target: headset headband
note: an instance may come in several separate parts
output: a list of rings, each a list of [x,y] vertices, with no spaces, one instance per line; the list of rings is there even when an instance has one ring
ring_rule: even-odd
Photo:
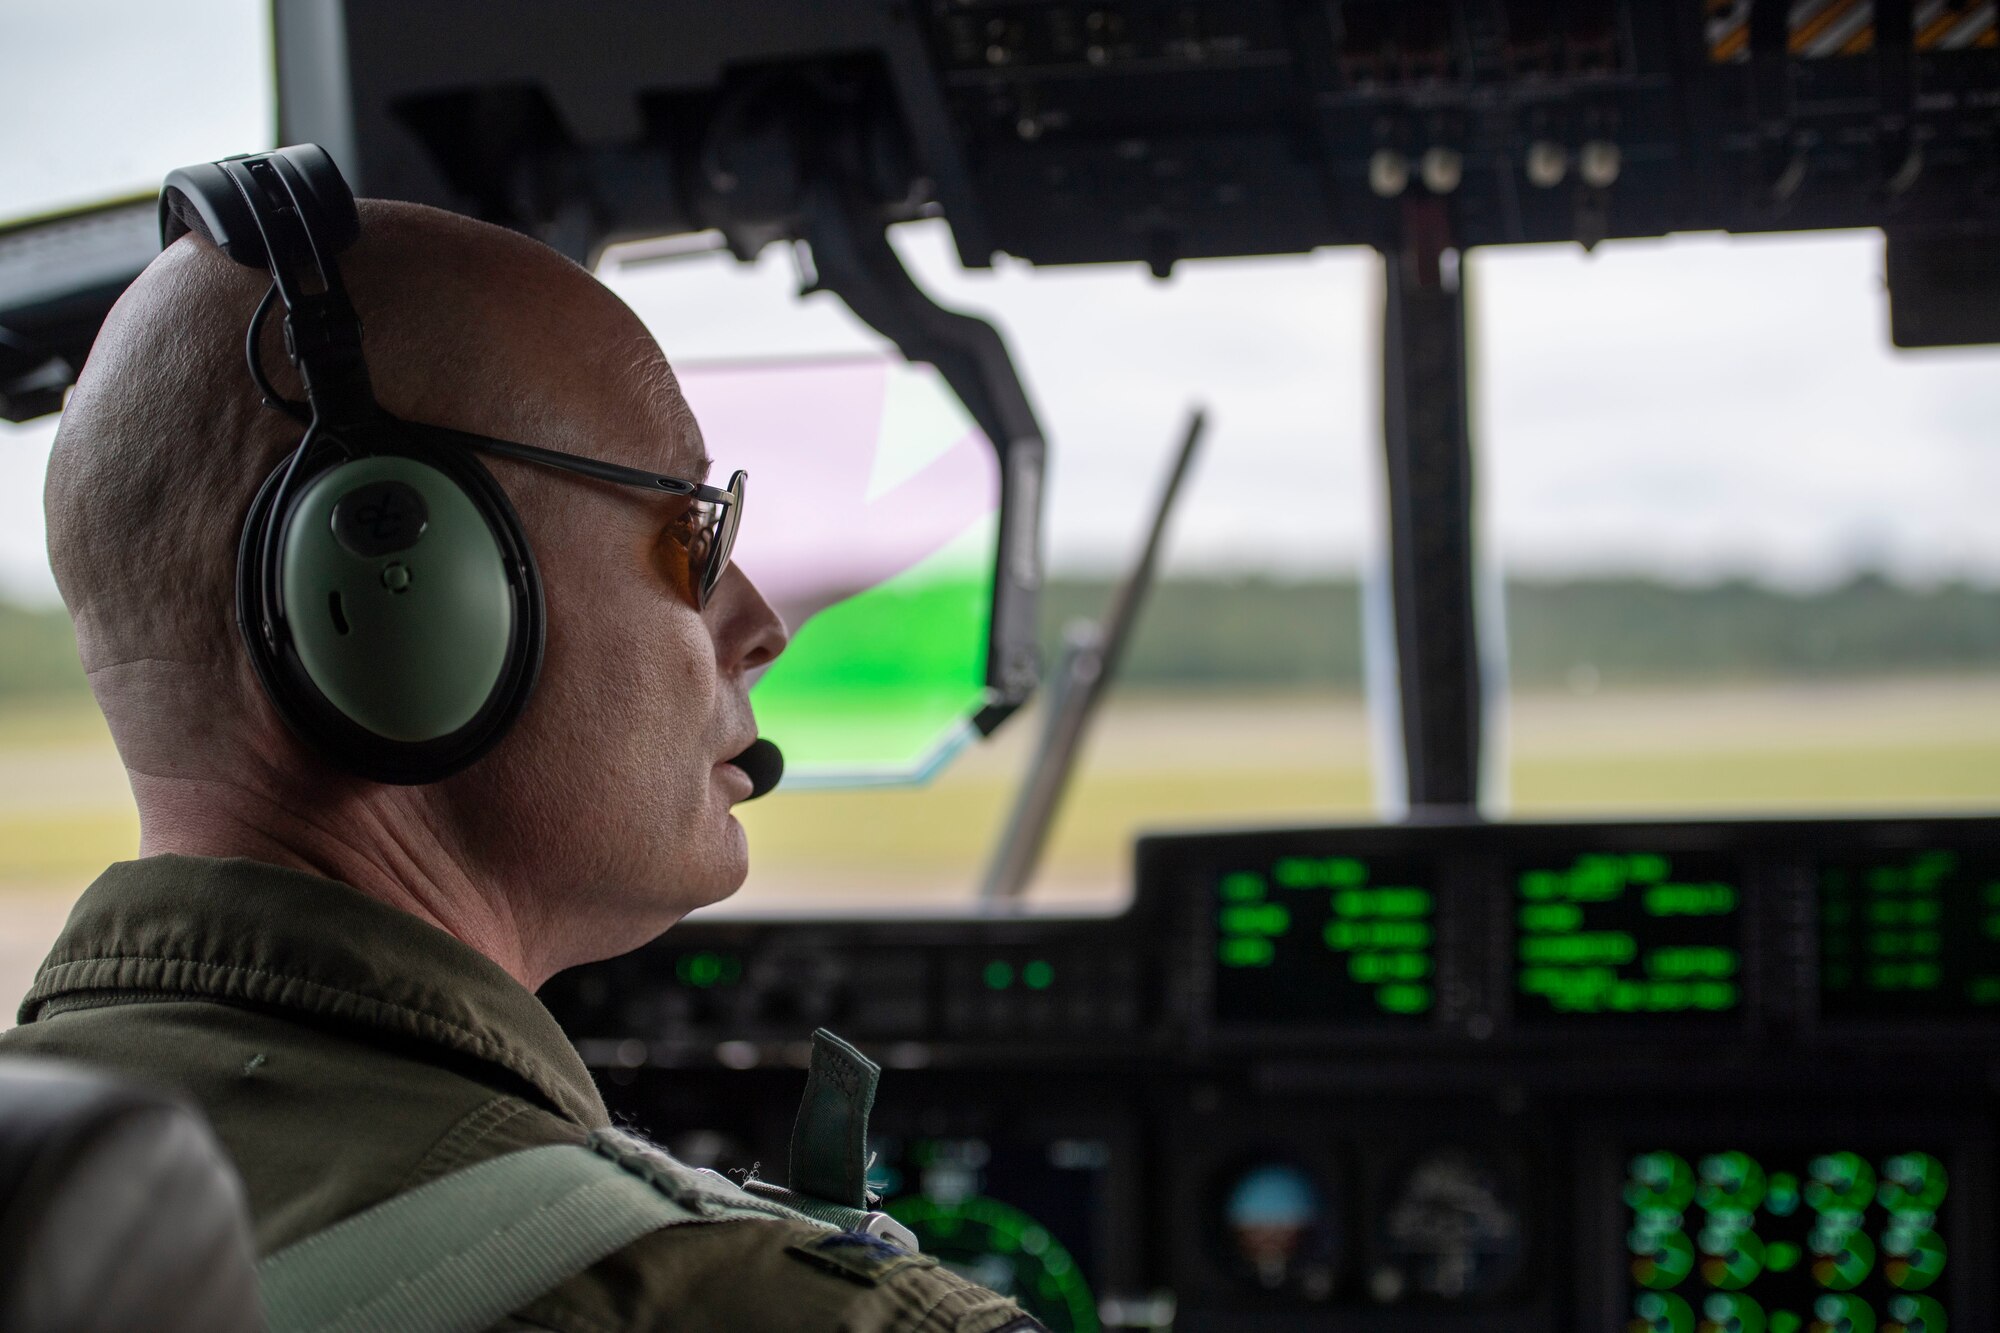
[[[163,247],[192,230],[237,262],[261,270],[268,265],[261,234],[249,203],[238,191],[228,168],[255,162],[275,162],[290,168],[297,183],[296,191],[313,212],[316,234],[330,256],[351,247],[359,233],[359,222],[351,191],[329,154],[317,145],[303,144],[259,154],[248,154],[177,169],[165,179],[159,207]]]
[[[269,272],[286,312],[287,350],[301,372],[316,425],[350,427],[366,424],[379,413],[361,354],[361,326],[333,259],[359,236],[359,220],[353,196],[330,156],[319,146],[306,144],[179,169],[168,175],[159,203],[163,247],[189,232],[202,236],[238,264]]]

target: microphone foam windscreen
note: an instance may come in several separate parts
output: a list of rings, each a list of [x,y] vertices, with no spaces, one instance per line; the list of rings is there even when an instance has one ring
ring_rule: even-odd
[[[772,741],[761,738],[752,743],[746,750],[730,761],[744,771],[753,784],[750,799],[755,799],[768,793],[778,785],[782,777],[784,765],[782,752]]]

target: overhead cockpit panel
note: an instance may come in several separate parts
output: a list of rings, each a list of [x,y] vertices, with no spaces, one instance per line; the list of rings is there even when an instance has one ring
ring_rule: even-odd
[[[1965,233],[2000,227],[1990,89],[2000,52],[1990,0],[1944,5],[1901,0],[1732,0],[1357,0],[1305,6],[1278,0],[949,0],[740,6],[483,4],[475,37],[464,8],[358,0],[338,8],[279,4],[287,134],[339,141],[366,188],[496,214],[585,246],[606,235],[721,226],[743,245],[788,233],[816,157],[845,157],[882,221],[940,210],[953,224],[965,262],[984,265],[996,250],[1045,263],[1140,260],[1163,270],[1178,258],[1297,251],[1328,244],[1397,245],[1412,206],[1437,207],[1456,246],[1645,235],[1693,229],[1748,231],[1864,226]]]
[[[2000,69],[1994,0],[1201,0],[761,0],[756,5],[468,0],[413,6],[382,0],[276,0],[279,137],[326,145],[362,193],[424,201],[528,230],[582,259],[614,240],[716,228],[742,256],[775,239],[805,239],[832,212],[870,227],[941,213],[970,266],[1005,252],[1040,263],[1141,261],[1164,273],[1179,259],[1365,244],[1388,250],[1656,235],[1681,230],[1767,231],[1875,226],[1889,230],[1895,341],[1904,346],[2000,340],[2000,128],[1990,94]],[[0,327],[14,336],[0,373],[0,410],[13,417],[49,408],[25,383],[47,359],[21,311],[0,303]]]

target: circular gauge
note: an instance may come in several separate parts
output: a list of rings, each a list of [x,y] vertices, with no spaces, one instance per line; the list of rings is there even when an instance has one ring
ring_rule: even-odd
[[[1673,1293],[1645,1292],[1634,1299],[1634,1318],[1628,1324],[1629,1333],[1695,1333],[1696,1323],[1694,1312],[1684,1298]]]
[[[1810,1266],[1813,1280],[1821,1286],[1833,1291],[1849,1291],[1859,1286],[1873,1270],[1877,1256],[1876,1247],[1867,1234],[1856,1227],[1822,1218],[1814,1227],[1808,1238],[1808,1245],[1815,1257]]]
[[[1699,1237],[1699,1245],[1704,1256],[1700,1268],[1704,1282],[1721,1291],[1738,1291],[1749,1286],[1766,1268],[1766,1248],[1762,1240],[1745,1225],[1726,1225],[1712,1220]]]
[[[1934,1229],[1892,1223],[1883,1240],[1883,1252],[1887,1256],[1883,1266],[1884,1275],[1891,1286],[1906,1292],[1921,1291],[1933,1285],[1943,1273],[1946,1260],[1944,1241]]]
[[[1624,1197],[1628,1205],[1639,1213],[1679,1214],[1689,1205],[1695,1193],[1694,1175],[1686,1160],[1670,1152],[1651,1152],[1635,1157],[1629,1165]]]
[[[1094,1296],[1073,1258],[1046,1228],[1019,1209],[980,1195],[949,1202],[915,1194],[888,1204],[887,1213],[916,1233],[924,1253],[934,1256],[946,1267],[1013,1300],[1056,1333],[1099,1333],[1100,1327]]]
[[[1313,1174],[1292,1163],[1266,1162],[1252,1165],[1229,1180],[1221,1195],[1221,1226],[1224,1253],[1231,1268],[1250,1285],[1270,1293],[1285,1293],[1320,1302],[1332,1294],[1344,1237],[1337,1210],[1326,1189]]]
[[[1446,1149],[1424,1156],[1402,1178],[1380,1223],[1386,1262],[1416,1294],[1440,1300],[1461,1301],[1488,1298],[1504,1291],[1521,1270],[1525,1252],[1525,1224],[1505,1172],[1480,1156],[1464,1150]]]
[[[1738,1292],[1715,1292],[1704,1299],[1702,1310],[1703,1317],[1698,1327],[1698,1333],[1767,1333],[1767,1318],[1760,1304],[1748,1295]]]
[[[1703,1157],[1699,1165],[1699,1182],[1694,1193],[1702,1208],[1712,1212],[1753,1214],[1766,1199],[1769,1186],[1764,1168],[1748,1154],[1733,1150]]]
[[[1631,1255],[1631,1270],[1635,1280],[1643,1287],[1660,1290],[1676,1287],[1690,1275],[1696,1263],[1693,1246],[1686,1234],[1678,1229],[1656,1229],[1637,1227],[1628,1235],[1628,1245]]]
[[[1850,1295],[1825,1294],[1816,1298],[1813,1305],[1814,1319],[1808,1327],[1812,1333],[1876,1333],[1877,1321],[1873,1307],[1862,1298]]]
[[[1888,1314],[1893,1323],[1887,1326],[1885,1333],[1946,1333],[1948,1322],[1945,1310],[1940,1303],[1931,1297],[1900,1295],[1889,1299]]]
[[[1764,1206],[1766,1211],[1775,1217],[1784,1218],[1792,1216],[1798,1209],[1802,1196],[1798,1177],[1788,1172],[1777,1172],[1769,1176]]]
[[[1852,1213],[1858,1216],[1876,1196],[1876,1175],[1871,1165],[1855,1153],[1842,1151],[1815,1158],[1810,1164],[1803,1197],[1809,1206],[1822,1213]]]
[[[1945,1167],[1936,1159],[1924,1153],[1908,1153],[1891,1158],[1883,1164],[1877,1199],[1891,1214],[1900,1217],[1913,1214],[1935,1214],[1946,1196],[1948,1183]]]

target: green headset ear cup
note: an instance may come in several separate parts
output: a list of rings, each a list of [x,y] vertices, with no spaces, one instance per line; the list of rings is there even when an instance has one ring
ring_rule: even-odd
[[[375,450],[353,459],[308,443],[303,475],[286,487],[283,464],[265,481],[246,518],[238,553],[237,619],[251,662],[279,714],[295,733],[339,767],[376,781],[406,784],[435,782],[464,768],[497,743],[525,707],[539,673],[545,633],[540,576],[517,515],[492,476],[468,453],[422,447],[396,433],[392,419],[368,434]],[[334,517],[343,499],[383,483],[408,488],[419,496],[428,519],[416,539],[384,548],[335,533]]]
[[[366,731],[395,742],[422,743],[454,734],[473,720],[501,682],[507,663],[513,609],[503,551],[488,525],[461,487],[435,468],[410,457],[378,455],[341,463],[312,480],[292,508],[280,546],[278,575],[293,648],[311,681],[332,706]],[[343,500],[386,482],[418,494],[428,521],[408,548],[362,555],[335,536],[335,512]]]

